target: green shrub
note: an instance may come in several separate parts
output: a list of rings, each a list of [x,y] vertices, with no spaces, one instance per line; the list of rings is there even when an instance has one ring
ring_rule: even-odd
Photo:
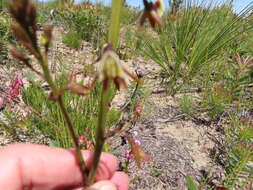
[[[42,89],[38,83],[32,82],[32,84],[28,87],[22,91],[22,100],[29,106],[36,110],[27,117],[27,124],[29,128],[36,128],[40,130],[46,136],[50,137],[52,145],[67,148],[72,147],[72,140],[68,134],[68,130],[65,126],[65,123],[60,113],[60,109],[58,105],[53,102],[48,101],[48,94]],[[87,136],[88,139],[93,140],[94,138],[95,129],[97,124],[97,119],[100,96],[101,84],[97,83],[94,88],[91,92],[87,97],[82,97],[69,93],[63,93],[63,99],[64,103],[72,121],[76,132],[79,136],[83,135]],[[108,112],[107,126],[110,126],[118,121],[120,113],[118,110],[113,109]],[[65,84],[68,77],[65,73],[57,80],[59,86],[63,86]]]
[[[92,43],[95,47],[97,47],[101,45],[101,44],[105,42],[105,38],[106,34],[105,29],[105,22],[102,16],[99,15],[96,11],[87,9],[75,10],[77,11],[73,10],[69,9],[71,10],[66,10],[58,11],[58,20],[63,23],[67,28],[67,30],[76,31],[82,39]]]
[[[4,10],[6,8],[7,4],[7,0],[0,0],[0,12]]]
[[[180,108],[181,111],[188,116],[192,117],[196,113],[195,108],[197,106],[194,106],[194,102],[193,98],[189,95],[183,95],[178,101]]]
[[[13,42],[14,40],[14,39],[11,34],[10,27],[10,20],[9,16],[4,14],[0,14],[0,63],[8,58],[8,51],[6,45],[7,42]]]
[[[67,45],[67,46],[71,48],[78,49],[80,48],[82,44],[82,40],[80,36],[75,32],[71,31],[68,33],[63,35],[63,43]]]
[[[51,22],[50,17],[50,11],[51,9],[55,9],[55,10],[60,6],[60,2],[57,0],[49,0],[51,1],[41,2],[43,1],[38,1],[36,5],[37,11],[37,22],[41,24],[47,23]]]
[[[217,61],[223,58],[223,53],[231,44],[236,39],[240,44],[238,37],[248,29],[246,15],[250,10],[249,8],[237,16],[232,13],[231,7],[224,5],[218,8],[212,9],[208,4],[206,5],[207,9],[201,8],[201,6],[191,5],[189,0],[186,7],[177,13],[178,14],[175,18],[171,18],[164,20],[164,27],[158,31],[159,35],[150,40],[147,40],[144,47],[142,48],[144,53],[161,67],[163,73],[165,86],[173,95],[184,86],[193,83],[194,79],[201,74],[206,75],[205,71]]]
[[[122,9],[121,16],[122,24],[126,25],[133,24],[139,21],[136,19],[142,14],[139,12],[142,12],[138,10],[127,6],[123,6]]]
[[[226,142],[228,161],[227,165],[225,169],[227,174],[223,182],[227,188],[232,189],[244,189],[252,180],[253,168],[252,164],[253,158],[253,147],[252,149],[253,135],[252,121],[245,118],[240,117],[239,114],[242,110],[238,109],[235,113],[231,113],[229,116],[229,122],[227,127],[225,128],[226,132]]]
[[[125,40],[123,40],[119,49],[120,54],[122,59],[128,59],[139,56],[142,54],[141,48],[144,46],[146,40],[151,38],[150,35],[144,32],[138,31],[137,30],[135,26],[130,25],[124,27],[124,31],[122,32],[124,37],[122,38]]]

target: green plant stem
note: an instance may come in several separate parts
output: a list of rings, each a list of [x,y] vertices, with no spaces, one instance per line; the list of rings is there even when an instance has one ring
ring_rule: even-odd
[[[109,96],[110,90],[110,86],[103,84],[101,95],[100,108],[98,118],[98,123],[96,131],[96,137],[95,152],[93,158],[93,164],[88,177],[88,185],[89,185],[93,184],[98,165],[105,141],[105,130],[106,118],[108,110]]]
[[[109,81],[107,85],[104,82],[103,85],[101,95],[100,107],[98,119],[98,123],[96,131],[96,137],[95,152],[93,158],[93,165],[89,173],[88,180],[88,185],[89,185],[93,184],[96,173],[98,166],[98,165],[105,141],[105,132],[106,116],[108,111],[109,95],[112,90],[115,90],[110,88],[111,81]],[[122,0],[113,0],[111,9],[112,9],[111,17],[111,21],[109,29],[108,39],[108,43],[112,44],[114,48],[117,48],[119,40],[120,28],[120,21],[121,9],[123,2]]]
[[[74,128],[69,116],[63,103],[61,95],[56,101],[58,104],[62,113],[62,115],[67,125],[69,132],[74,144],[74,146],[76,150],[77,161],[80,168],[80,170],[82,174],[83,182],[86,180],[86,176],[88,176],[88,170],[86,167],[83,156],[81,152],[81,149],[79,145],[78,139],[75,133]],[[51,76],[50,72],[48,68],[48,63],[47,58],[41,58],[39,61],[42,67],[44,75],[44,78],[52,89],[53,95],[56,95],[57,93],[57,88]]]
[[[61,110],[63,116],[67,124],[69,132],[71,136],[74,143],[74,146],[76,150],[77,157],[77,161],[80,167],[81,173],[82,173],[83,181],[86,180],[86,175],[87,177],[89,172],[88,169],[86,167],[81,151],[81,149],[79,145],[78,138],[77,138],[72,124],[68,114],[62,100],[62,99],[61,95],[57,101]]]
[[[128,107],[131,103],[132,101],[135,97],[140,86],[139,82],[137,82],[134,90],[128,102],[124,104],[122,108],[119,110],[124,111],[126,111]]]
[[[116,48],[117,48],[119,40],[120,26],[120,22],[121,12],[122,4],[123,4],[122,0],[113,0],[112,3],[112,8],[111,6],[112,11],[111,16],[111,20],[109,29],[108,42],[108,43],[112,43],[113,47]]]

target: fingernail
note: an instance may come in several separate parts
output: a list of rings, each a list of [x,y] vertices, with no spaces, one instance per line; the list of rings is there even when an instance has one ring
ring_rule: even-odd
[[[87,188],[86,190],[117,190],[116,186],[112,183],[109,181],[102,181],[98,182]]]

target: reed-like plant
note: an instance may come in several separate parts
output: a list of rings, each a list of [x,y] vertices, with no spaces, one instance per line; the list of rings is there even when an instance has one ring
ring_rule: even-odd
[[[230,5],[224,4],[217,6],[206,1],[199,2],[197,1],[188,0],[183,5],[182,9],[178,11],[176,16],[170,15],[170,14],[164,17],[164,27],[158,31],[158,36],[156,36],[151,40],[147,40],[143,48],[143,52],[150,58],[156,62],[161,67],[163,74],[165,87],[173,94],[174,94],[185,85],[191,84],[197,75],[201,74],[205,74],[205,70],[216,61],[218,61],[222,56],[222,52],[239,36],[251,27],[248,23],[248,16],[252,9],[252,5],[247,6],[243,11],[238,14],[233,13]]]

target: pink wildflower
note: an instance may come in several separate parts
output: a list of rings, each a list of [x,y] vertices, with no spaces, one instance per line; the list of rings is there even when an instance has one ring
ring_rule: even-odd
[[[137,104],[135,104],[134,109],[135,112],[133,118],[131,119],[135,120],[138,119],[141,115],[143,110],[141,105]]]
[[[136,139],[134,141],[137,145],[141,145],[141,141]],[[125,139],[126,144],[128,144],[129,143],[127,139]]]
[[[140,117],[142,113],[143,109],[142,111],[142,106],[138,104],[136,104],[135,107],[135,113],[137,117]]]
[[[129,152],[125,152],[123,156],[127,159],[130,160],[134,160],[134,156],[132,152],[131,151]]]
[[[23,81],[18,77],[20,76],[16,76],[12,82],[11,81],[10,87],[13,89],[19,89],[24,86],[24,85]]]
[[[139,145],[141,145],[141,141],[139,140],[135,140],[135,143]]]
[[[9,103],[12,101],[17,99],[17,97],[20,93],[21,88],[24,86],[23,81],[18,77],[20,76],[15,76],[15,77],[11,82],[9,86],[9,90],[8,88],[5,92],[7,95],[6,102]]]
[[[80,144],[84,144],[85,142],[86,141],[84,136],[80,136],[79,138],[79,142]]]
[[[79,142],[81,146],[82,144],[82,147],[86,149],[91,150],[94,148],[93,143],[91,140],[87,140],[85,136],[80,136],[79,138]]]

